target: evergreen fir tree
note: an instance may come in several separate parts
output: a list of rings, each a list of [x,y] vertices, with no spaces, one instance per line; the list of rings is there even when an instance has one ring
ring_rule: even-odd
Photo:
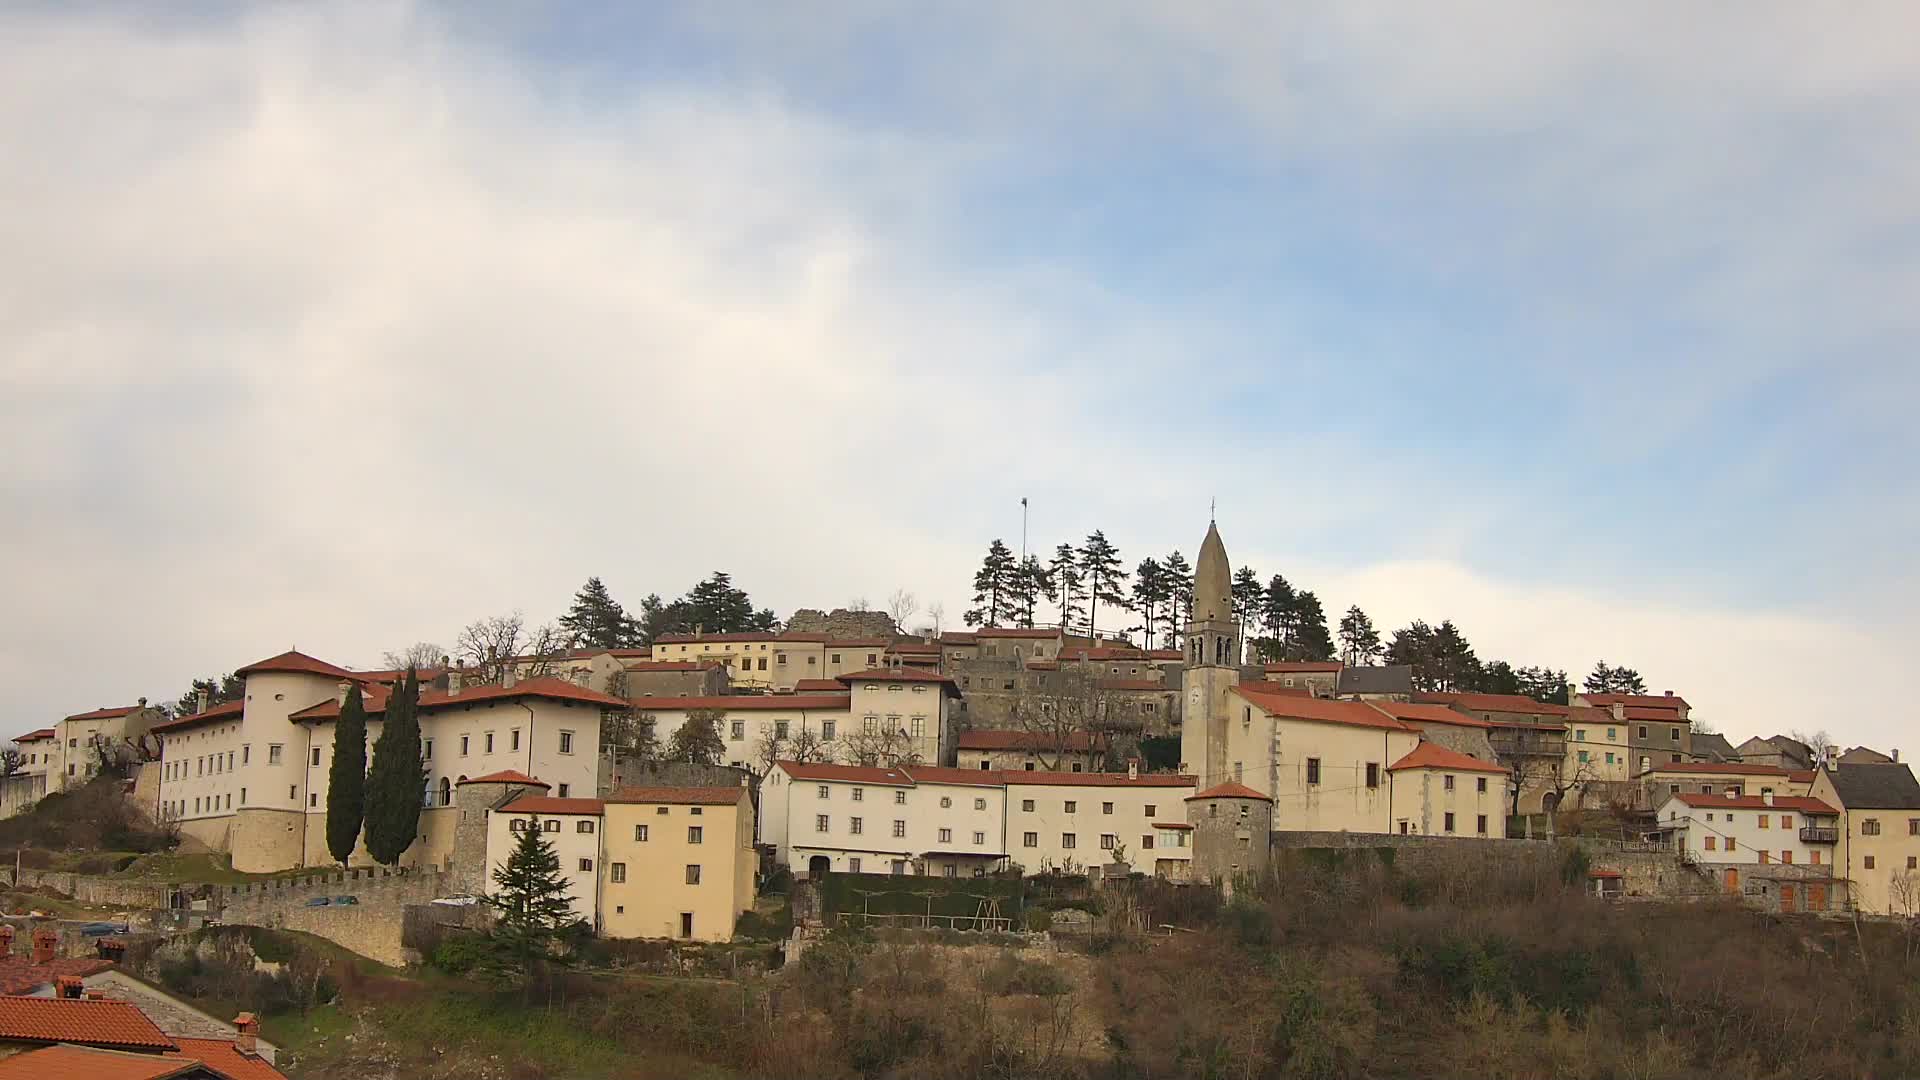
[[[537,965],[555,961],[553,946],[564,928],[578,921],[555,847],[545,839],[536,819],[517,833],[517,840],[506,861],[492,872],[492,887],[485,896],[485,903],[497,912],[497,920],[488,937],[490,947],[480,967],[483,974],[501,986],[522,984]]]
[[[727,751],[719,729],[725,718],[725,711],[717,709],[695,709],[690,711],[681,726],[669,737],[663,756],[665,760],[715,765]]]
[[[574,597],[570,610],[559,620],[559,624],[571,635],[576,647],[615,648],[633,648],[641,645],[643,636],[640,624],[613,598],[601,579],[591,576]]]
[[[1610,666],[1604,660],[1596,663],[1595,669],[1583,680],[1583,691],[1589,693],[1644,694],[1646,690],[1644,681],[1638,672],[1631,668]]]
[[[1058,546],[1053,559],[1048,567],[1048,575],[1053,587],[1049,592],[1049,599],[1059,609],[1059,624],[1064,631],[1071,632],[1079,627],[1078,616],[1083,609],[1079,604],[1082,580],[1078,555],[1072,545],[1063,543]]]
[[[364,819],[367,782],[366,714],[359,684],[354,684],[349,690],[336,723],[328,784],[326,838],[329,852],[343,866],[349,862],[356,845]]]
[[[1168,648],[1178,648],[1185,631],[1185,624],[1191,619],[1194,585],[1194,570],[1177,548],[1162,561],[1162,567],[1166,580],[1169,597],[1168,630],[1165,643]]]
[[[1277,645],[1277,655],[1290,659],[1298,620],[1297,603],[1298,598],[1294,588],[1281,574],[1275,574],[1265,588],[1263,625],[1267,634]]]
[[[1128,600],[1121,589],[1129,575],[1124,569],[1117,549],[1109,542],[1102,531],[1097,530],[1088,536],[1079,553],[1079,567],[1090,599],[1088,625],[1089,635],[1097,640],[1097,617],[1100,604],[1105,603],[1112,607],[1124,609]]]
[[[988,552],[974,578],[974,607],[963,614],[968,625],[1001,626],[1012,622],[1015,615],[1014,595],[1018,585],[1016,578],[1020,567],[1014,556],[1001,539],[996,538],[990,544]]]
[[[1356,605],[1350,607],[1340,623],[1339,634],[1343,661],[1349,666],[1371,665],[1383,651],[1380,635],[1368,615]]]
[[[390,693],[381,734],[375,744],[372,766],[367,778],[365,835],[367,848],[376,861],[393,866],[416,838],[426,779],[421,757],[420,732],[417,719],[418,673],[410,668],[404,680]]]
[[[1012,589],[1012,601],[1018,623],[1021,627],[1030,628],[1034,627],[1039,600],[1051,592],[1051,578],[1046,568],[1034,555],[1028,555],[1015,571]]]
[[[1149,556],[1136,566],[1132,593],[1135,610],[1142,615],[1143,647],[1149,649],[1153,648],[1156,617],[1164,614],[1170,599],[1171,591],[1165,570],[1159,560]]]
[[[1328,629],[1324,610],[1315,593],[1305,589],[1296,595],[1290,629],[1292,637],[1288,650],[1290,659],[1309,661],[1328,661],[1334,658],[1334,645]]]

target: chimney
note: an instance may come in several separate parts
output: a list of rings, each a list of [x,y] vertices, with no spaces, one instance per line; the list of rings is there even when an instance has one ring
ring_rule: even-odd
[[[336,705],[343,707],[346,699],[352,687],[352,683],[347,680],[342,680],[337,684]]]
[[[1625,723],[1624,710],[1624,703],[1616,702],[1609,707],[1615,723]]]
[[[203,689],[198,693],[197,700],[197,712],[204,713],[210,708],[211,702],[211,691],[208,689]]]
[[[1774,793],[1770,790],[1765,790],[1762,795],[1763,803],[1770,807],[1774,805]]]
[[[84,996],[86,1000],[97,1001],[109,1000],[105,990],[96,988],[86,988],[84,991]]]
[[[257,1056],[257,1047],[258,1021],[251,1012],[242,1012],[236,1016],[233,1022],[236,1029],[236,1035],[234,1039],[234,1048],[238,1053],[248,1056]]]
[[[1128,758],[1128,778],[1131,780],[1139,780],[1139,758]]]
[[[103,936],[97,940],[96,946],[97,954],[101,959],[117,963],[123,961],[126,947],[124,942],[110,936]]]
[[[55,978],[56,996],[61,999],[77,1000],[82,998],[84,991],[84,983],[80,977],[69,975],[60,975]]]
[[[58,932],[50,927],[42,927],[34,930],[32,937],[33,963],[45,965],[52,962],[56,956],[59,938]]]
[[[146,708],[148,699],[143,696],[137,699],[137,706],[142,709]]]
[[[1674,691],[1670,689],[1664,691],[1664,696],[1668,698],[1674,697]]]
[[[450,666],[447,671],[447,693],[448,697],[458,696],[463,687],[463,672]]]
[[[501,684],[503,688],[511,688],[515,686],[518,680],[517,671],[517,664],[511,657],[505,661],[502,675]]]
[[[1900,760],[1900,752],[1898,748],[1893,748],[1890,752],[1890,757],[1894,763],[1898,763]]]
[[[12,954],[15,932],[15,928],[9,924],[0,924],[0,956],[7,956]]]

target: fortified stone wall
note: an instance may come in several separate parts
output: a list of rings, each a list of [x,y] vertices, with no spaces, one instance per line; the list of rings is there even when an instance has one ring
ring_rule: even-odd
[[[310,932],[379,962],[397,966],[413,961],[402,942],[406,907],[427,902],[443,892],[441,875],[417,872],[405,873],[383,868],[360,868],[221,888],[216,899],[223,921]],[[325,895],[331,900],[346,894],[358,902],[348,905],[308,906],[308,900]]]
[[[42,887],[82,903],[93,905],[149,909],[167,909],[175,906],[175,897],[181,893],[183,887],[165,883],[141,882],[55,871],[26,869],[20,870],[16,881],[14,868],[0,869],[0,879],[16,887]]]
[[[838,608],[830,612],[823,612],[817,609],[800,609],[795,611],[785,625],[786,632],[793,633],[824,634],[831,638],[847,639],[870,638],[893,638],[897,633],[891,617],[887,612],[850,610]]]

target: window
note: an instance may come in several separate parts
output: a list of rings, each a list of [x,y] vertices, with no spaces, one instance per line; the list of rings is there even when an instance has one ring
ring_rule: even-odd
[[[1679,741],[1680,735],[1679,729],[1677,728],[1669,728],[1670,741]]]
[[[691,845],[694,844],[701,844],[703,841],[703,826],[687,826],[687,843]]]
[[[692,816],[702,816],[702,808],[698,806],[689,807],[689,814]]]
[[[938,842],[944,844],[951,843],[951,838],[952,834],[950,828],[942,828],[938,830]]]
[[[562,754],[573,754],[574,732],[562,730],[559,734],[559,752]]]
[[[757,670],[762,671],[767,671],[767,658],[763,656],[758,659]]]
[[[957,867],[950,863],[942,866],[942,876],[949,878],[957,877]]]
[[[1725,841],[1724,849],[1730,852],[1735,850],[1736,846],[1735,838],[1731,837],[1727,837]]]
[[[1117,837],[1113,834],[1101,834],[1100,845],[1102,850],[1112,850],[1115,846],[1117,842]]]
[[[281,744],[270,744],[269,749],[268,764],[275,765],[281,764],[282,758],[283,748]]]
[[[1070,814],[1077,813],[1077,801],[1073,800],[1066,800],[1064,803],[1064,812]]]
[[[520,729],[515,728],[510,730],[510,750],[516,751],[520,749]]]
[[[1876,860],[1874,855],[1865,855],[1863,858],[1863,867],[1867,870],[1873,870],[1876,866]]]
[[[906,834],[906,821],[897,819],[892,822],[892,835],[896,838],[903,838]]]
[[[1920,857],[1910,855],[1907,856],[1906,867],[1909,870],[1920,869]],[[1816,850],[1813,854],[1817,860],[1818,853]]]
[[[1307,761],[1307,785],[1319,785],[1321,781],[1321,760],[1316,757],[1309,757]]]
[[[859,817],[853,817],[849,819],[850,833],[854,835],[861,835],[863,832],[863,818]]]
[[[864,801],[864,788],[856,788],[851,790],[851,801],[858,802]]]
[[[1150,850],[1154,848],[1154,836],[1151,834],[1142,834],[1140,846],[1142,850]]]
[[[1027,848],[1036,848],[1038,844],[1038,836],[1037,832],[1025,832],[1023,835],[1023,846]]]
[[[1110,815],[1114,813],[1114,802],[1102,802],[1102,813],[1105,815]]]
[[[906,801],[906,792],[902,790],[896,790],[894,793],[894,803],[897,805],[905,805]]]
[[[609,879],[611,883],[624,883],[626,880],[626,864],[618,862],[609,864]]]
[[[874,715],[868,715],[863,717],[862,724],[862,730],[865,735],[875,735],[878,731],[878,717]]]
[[[1780,857],[1781,864],[1793,864],[1793,852],[1790,850],[1782,850]]]
[[[1758,817],[1758,827],[1763,830],[1769,828],[1770,819],[1768,815],[1761,813]]]
[[[557,819],[540,823],[540,832],[557,833],[560,831],[560,821]]]
[[[429,739],[422,740],[422,757],[424,761],[432,758],[433,740]]]
[[[460,756],[468,756],[470,751],[470,736],[462,735],[459,741],[459,752]]]
[[[591,872],[593,869],[593,860],[590,858],[580,858],[578,861],[578,870],[581,872]]]
[[[849,857],[848,862],[848,872],[857,874],[861,872],[862,860],[858,857]]]
[[[834,740],[836,735],[836,721],[832,720],[823,720],[821,727],[821,735],[822,741],[830,742]]]
[[[1455,776],[1452,774],[1443,774],[1443,790],[1450,792],[1455,789]]]
[[[1484,836],[1488,833],[1487,815],[1477,815],[1477,833]]]
[[[484,753],[489,754],[494,753],[495,737],[494,732],[486,732],[483,737],[484,743]]]
[[[649,838],[649,826],[643,823],[641,824],[636,824],[634,828],[634,840],[637,842],[646,842]]]
[[[1076,848],[1076,834],[1070,833],[1062,833],[1062,845],[1063,849],[1071,850]]]
[[[289,785],[289,794],[288,798],[291,800],[297,798],[297,785]]]
[[[244,744],[241,749],[241,763],[245,765],[250,763],[250,744]]]
[[[310,755],[311,759],[310,764],[316,767],[321,764],[322,752],[322,748],[317,746],[311,749]],[[219,759],[216,757],[216,767],[219,763]]]
[[[974,801],[974,809],[977,811],[984,811],[987,807],[986,799],[982,798],[976,798]]]
[[[1455,830],[1454,815],[1451,811],[1444,814],[1444,831],[1452,834]]]
[[[940,803],[941,808],[951,808],[952,800],[950,796],[941,796]]]
[[[1860,828],[1861,835],[1876,836],[1881,834],[1880,822],[1876,819],[1870,818],[1862,820]]]
[[[1477,779],[1477,793],[1485,794],[1488,789],[1488,783],[1486,777],[1481,777]]]
[[[699,885],[701,881],[701,866],[697,864],[686,864],[685,869],[685,883],[689,885]],[[687,914],[682,915],[683,929],[691,920],[691,916]]]
[[[559,798],[565,798],[569,797],[570,785],[566,783],[562,783],[558,785],[557,794]]]
[[[744,720],[735,719],[730,722],[730,738],[736,741],[744,739]]]
[[[1035,800],[1031,799],[1023,799],[1021,808],[1023,812],[1034,812],[1035,808]]]
[[[781,740],[786,740],[789,736],[790,722],[786,720],[778,720],[775,724],[775,738]]]
[[[1156,804],[1146,804],[1144,808],[1144,815],[1150,818],[1157,816],[1157,808]]]
[[[1821,852],[1817,849],[1810,851],[1810,861],[1812,865],[1820,865],[1822,861]]]
[[[829,831],[830,821],[829,815],[821,814],[816,816],[816,832],[824,833]]]
[[[581,820],[576,823],[576,834],[593,834],[596,830],[596,823],[591,820]]]
[[[912,737],[917,739],[925,737],[926,719],[922,716],[913,716],[910,722],[910,733]]]
[[[1920,836],[1920,818],[1909,818],[1909,836]]]
[[[310,793],[309,798],[309,808],[317,808],[318,804],[318,797],[317,793]]]
[[[661,806],[656,808],[655,812],[657,816],[665,816],[669,814],[669,808],[665,806]]]
[[[975,830],[972,835],[972,843],[977,846],[985,844],[985,832]]]
[[[1704,838],[1704,849],[1710,851],[1716,850],[1716,837],[1709,835]]]
[[[826,800],[830,798],[830,785],[817,785],[817,799]]]
[[[1379,767],[1378,763],[1368,762],[1365,768],[1365,779],[1366,787],[1371,789],[1379,787]]]
[[[831,663],[835,665],[841,664],[841,654],[835,653],[831,655]]]
[[[1076,761],[1071,764],[1070,771],[1074,773],[1079,773],[1083,771],[1083,762]]]

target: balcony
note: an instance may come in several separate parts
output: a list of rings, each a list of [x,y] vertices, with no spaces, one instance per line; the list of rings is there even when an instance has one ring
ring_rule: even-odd
[[[1801,842],[1811,844],[1836,844],[1838,839],[1838,828],[1826,827],[1809,827],[1799,829],[1799,837]]]

